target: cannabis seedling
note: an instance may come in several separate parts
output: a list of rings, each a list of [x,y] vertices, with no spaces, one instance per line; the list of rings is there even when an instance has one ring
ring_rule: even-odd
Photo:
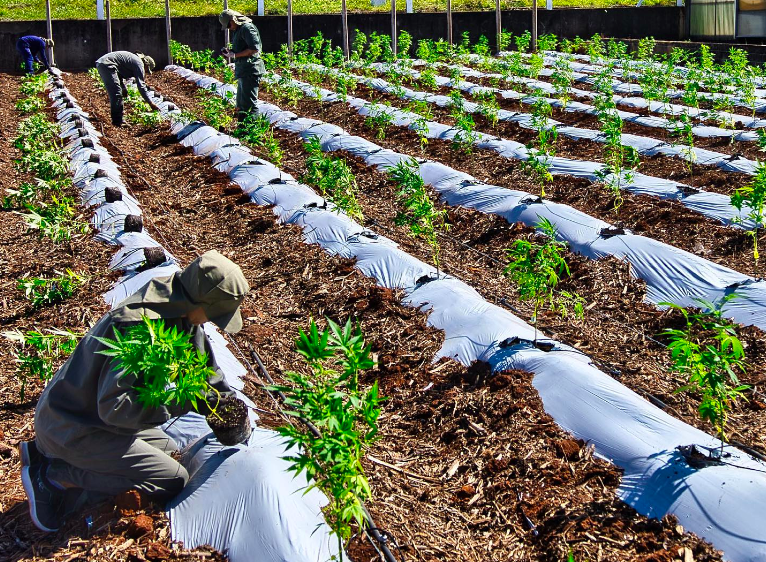
[[[283,458],[292,464],[289,469],[297,475],[304,473],[308,484],[307,491],[317,488],[328,496],[329,504],[327,508],[328,522],[338,541],[338,549],[342,558],[344,544],[351,538],[353,522],[361,529],[365,526],[363,502],[371,497],[371,490],[361,462],[366,449],[376,440],[378,431],[377,422],[381,412],[380,405],[386,398],[380,396],[377,380],[366,392],[359,386],[359,375],[375,365],[371,357],[371,345],[365,343],[361,329],[348,320],[343,327],[328,319],[328,327],[321,331],[312,319],[308,331],[301,330],[295,347],[307,364],[308,373],[289,371],[283,375],[289,384],[270,387],[270,390],[285,393],[286,415],[310,422],[319,431],[315,433],[290,425],[279,427],[278,432],[286,438],[288,450],[297,447],[297,451]]]
[[[723,305],[740,295],[733,293],[716,302],[698,301],[703,311],[693,312],[672,303],[665,302],[660,304],[675,309],[683,315],[686,325],[683,329],[668,329],[661,333],[670,339],[669,347],[673,363],[671,369],[688,377],[688,383],[675,391],[700,393],[702,397],[698,409],[701,418],[714,426],[721,441],[721,454],[726,438],[725,429],[731,407],[749,387],[739,383],[739,374],[744,374],[746,369],[744,348],[738,337],[736,327],[723,317]]]
[[[758,241],[759,232],[766,226],[766,221],[764,217],[764,208],[766,205],[766,164],[759,163],[755,176],[752,182],[735,190],[731,196],[731,205],[741,211],[746,205],[749,210],[748,214],[744,218],[753,221],[753,227],[745,232],[753,239],[753,254],[755,263],[754,270],[754,275],[758,274],[758,262],[759,258]],[[740,218],[739,222],[743,222]]]
[[[438,239],[438,230],[448,230],[449,225],[446,221],[447,210],[437,210],[426,189],[422,178],[416,172],[419,167],[416,161],[410,160],[401,162],[389,171],[389,176],[398,187],[397,199],[402,208],[395,220],[396,224],[400,226],[407,226],[411,236],[423,238],[431,248],[433,261],[438,273],[440,266],[440,245]]]
[[[16,374],[20,381],[20,401],[24,402],[27,382],[30,377],[45,381],[50,380],[57,371],[53,361],[68,357],[74,350],[79,339],[83,335],[67,330],[52,329],[45,333],[38,331],[21,332],[17,330],[2,333],[6,338],[19,344],[20,348],[15,354],[17,367]]]
[[[384,140],[386,136],[386,132],[389,126],[393,124],[394,120],[394,116],[383,107],[375,107],[366,118],[364,124],[369,128],[375,132],[375,136],[377,140]]]
[[[322,151],[321,144],[318,138],[313,137],[306,143],[305,148],[308,154],[306,161],[307,173],[302,177],[302,181],[319,189],[322,196],[334,203],[339,211],[343,211],[350,217],[360,222],[364,220],[361,206],[358,201],[358,188],[355,176],[346,162],[342,159],[329,156]]]
[[[562,278],[569,275],[569,268],[564,255],[568,246],[563,242],[557,240],[557,228],[547,219],[540,217],[540,221],[537,225],[544,239],[542,242],[521,239],[514,242],[511,248],[505,250],[508,260],[503,273],[516,284],[521,300],[532,300],[534,304],[532,321],[535,332],[535,344],[537,339],[538,314],[542,306],[548,303],[549,308],[557,310],[563,315],[567,314],[570,305],[576,316],[583,316],[583,299],[574,293],[562,293],[561,297],[557,297],[555,290]]]
[[[75,273],[67,268],[66,273],[50,279],[43,278],[29,277],[19,279],[17,283],[17,289],[23,291],[26,299],[31,301],[34,308],[40,307],[44,305],[61,302],[71,297],[80,285],[85,281],[84,277]]]

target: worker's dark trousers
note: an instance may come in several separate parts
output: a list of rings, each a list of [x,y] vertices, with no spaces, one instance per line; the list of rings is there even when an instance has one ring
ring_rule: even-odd
[[[65,487],[81,488],[89,492],[113,495],[132,489],[136,489],[162,500],[170,499],[179,493],[187,483],[189,476],[185,468],[169,455],[178,449],[174,440],[158,427],[139,432],[134,436],[118,435],[103,431],[96,432],[83,441],[83,450],[74,453],[68,459],[52,459],[46,476]],[[43,441],[37,438],[38,447],[44,454]]]
[[[105,88],[109,96],[110,101],[111,117],[113,125],[120,126],[123,124],[123,99],[121,82],[117,71],[105,65],[97,64],[96,66]]]
[[[259,85],[262,75],[256,74],[254,75],[248,75],[238,78],[237,88],[236,105],[239,119],[243,119],[248,113],[255,113],[258,99],[259,89]]]

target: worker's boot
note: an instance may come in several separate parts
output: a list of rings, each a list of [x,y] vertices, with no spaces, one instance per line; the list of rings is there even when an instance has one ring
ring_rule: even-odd
[[[22,483],[28,499],[31,518],[36,527],[45,532],[56,532],[60,528],[65,516],[66,502],[66,491],[59,489],[47,479],[46,473],[49,463],[43,462],[28,466],[22,467]]]

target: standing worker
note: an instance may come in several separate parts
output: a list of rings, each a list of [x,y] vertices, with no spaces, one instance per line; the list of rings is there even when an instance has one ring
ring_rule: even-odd
[[[155,66],[155,62],[152,58],[141,53],[133,53],[126,51],[114,51],[103,56],[96,61],[96,67],[110,99],[111,116],[113,125],[119,127],[123,125],[123,97],[127,96],[127,90],[123,81],[130,78],[134,78],[138,90],[142,97],[154,112],[160,110],[149,96],[144,82],[145,78],[145,72],[151,73]]]
[[[53,40],[41,37],[31,35],[22,37],[17,41],[16,46],[17,51],[24,61],[27,74],[34,74],[34,62],[37,61],[43,64],[48,71],[51,72],[51,66],[49,63],[46,52],[47,47],[53,48],[54,44]]]
[[[259,33],[251,19],[233,10],[225,10],[218,16],[223,30],[229,29],[234,32],[231,40],[233,49],[224,48],[220,51],[224,57],[233,56],[237,81],[237,95],[236,99],[237,117],[241,120],[245,118],[248,113],[254,112],[258,98],[258,89],[261,78],[265,72],[265,67],[261,57],[262,45]]]

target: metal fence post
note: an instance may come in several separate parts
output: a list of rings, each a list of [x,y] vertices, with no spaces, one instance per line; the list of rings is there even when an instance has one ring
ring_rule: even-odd
[[[452,5],[451,0],[447,0],[447,30],[448,42],[451,46],[453,43],[453,36],[452,13]]]
[[[348,60],[350,57],[349,34],[347,15],[347,5],[346,0],[342,0],[341,6],[342,26],[342,34],[344,56]]]
[[[538,13],[537,0],[533,0],[532,7],[532,27],[531,48],[531,52],[537,52],[538,25]]]
[[[171,39],[171,26],[170,9],[169,0],[165,0],[165,7],[166,15],[165,19],[166,25],[167,49],[167,52],[169,64],[173,64],[173,60],[172,53],[170,45]]]
[[[413,13],[413,0],[406,0],[406,13]]]
[[[228,48],[230,41],[230,31],[228,27],[224,31],[224,35],[225,47]],[[228,0],[223,0],[223,6],[224,10],[228,10]]]
[[[46,0],[46,15],[47,33],[48,39],[53,39],[52,30],[52,24],[51,13],[50,0]],[[55,66],[55,63],[53,47],[47,47],[49,63],[51,66]]]
[[[111,14],[110,7],[110,0],[106,0],[106,13],[107,35],[107,52],[112,52],[113,48],[112,35]]]
[[[289,54],[292,55],[293,47],[293,15],[292,0],[287,0],[287,12],[288,10],[287,18],[288,50]]]
[[[391,0],[391,31],[392,51],[395,58],[397,56],[398,44],[397,31],[396,8],[396,0]]]
[[[257,5],[257,15],[260,16],[264,16],[265,12],[265,4],[264,0],[258,0]]]
[[[501,49],[502,29],[502,20],[501,11],[500,0],[495,0],[495,13],[496,35],[496,52],[499,53]]]

